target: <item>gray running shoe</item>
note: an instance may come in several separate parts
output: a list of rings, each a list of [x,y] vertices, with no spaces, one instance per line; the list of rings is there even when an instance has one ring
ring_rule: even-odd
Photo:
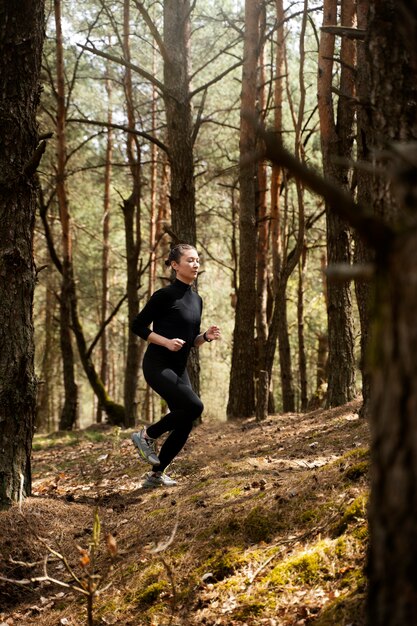
[[[158,465],[160,462],[158,457],[156,453],[155,444],[155,440],[148,438],[145,435],[146,431],[144,427],[141,431],[132,434],[131,438],[133,443],[137,449],[140,455],[144,460],[152,465]]]
[[[162,472],[149,472],[146,477],[146,478],[142,484],[142,487],[157,487],[161,486],[170,487],[177,485],[177,481],[171,478],[166,474]]]

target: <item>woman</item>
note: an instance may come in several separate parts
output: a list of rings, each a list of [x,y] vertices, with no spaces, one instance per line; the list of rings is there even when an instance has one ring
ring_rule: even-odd
[[[188,244],[179,244],[171,249],[166,265],[172,267],[176,274],[176,279],[172,284],[156,291],[132,323],[132,331],[140,337],[149,342],[143,361],[143,369],[145,380],[166,402],[170,412],[157,422],[132,435],[132,440],[142,458],[154,466],[142,485],[147,487],[176,485],[176,481],[165,474],[165,470],[183,447],[191,431],[193,423],[202,413],[203,405],[200,399],[192,389],[186,368],[188,356],[192,347],[198,347],[205,343],[220,338],[220,328],[215,325],[210,326],[204,333],[200,333],[202,302],[201,297],[190,288],[197,275],[199,267],[199,258],[196,249]],[[163,444],[158,455],[156,454],[155,441],[166,432],[170,433]],[[153,331],[147,327],[153,322]]]

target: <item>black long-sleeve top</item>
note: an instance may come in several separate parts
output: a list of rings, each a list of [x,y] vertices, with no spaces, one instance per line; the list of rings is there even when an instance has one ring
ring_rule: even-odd
[[[188,356],[196,338],[200,333],[200,328],[202,309],[202,298],[192,290],[190,285],[176,279],[172,284],[156,291],[132,322],[132,331],[146,341],[152,330],[148,327],[153,322],[153,332],[169,339],[180,338],[186,342],[179,351],[173,352],[162,346],[155,344],[149,344],[146,355],[156,357],[177,366],[181,369],[185,368]]]

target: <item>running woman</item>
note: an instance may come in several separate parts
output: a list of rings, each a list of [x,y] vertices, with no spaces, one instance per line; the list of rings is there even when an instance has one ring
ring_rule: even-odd
[[[202,298],[190,287],[198,275],[199,265],[199,257],[195,248],[188,244],[179,244],[171,249],[166,265],[175,271],[176,279],[172,284],[156,291],[133,321],[132,330],[136,335],[149,342],[143,361],[143,372],[146,381],[166,402],[170,411],[157,422],[132,435],[132,440],[141,457],[153,466],[144,483],[144,487],[172,486],[177,483],[165,473],[165,469],[178,454],[186,442],[195,420],[202,414],[203,404],[192,388],[186,368],[188,356],[192,347],[199,347],[206,342],[219,339],[221,335],[219,327],[215,325],[210,326],[204,333],[199,332],[202,309]],[[170,432],[157,455],[155,444],[157,439],[166,432]],[[153,331],[147,328],[153,322]]]

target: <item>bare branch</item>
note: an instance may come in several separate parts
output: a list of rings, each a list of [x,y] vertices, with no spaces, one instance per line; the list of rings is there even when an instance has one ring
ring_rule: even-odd
[[[351,196],[329,179],[325,179],[312,169],[302,163],[287,151],[274,133],[260,130],[261,135],[265,143],[265,157],[287,169],[306,186],[315,193],[325,198],[332,210],[349,223],[369,245],[378,251],[386,251],[393,239],[393,231],[386,223],[368,213],[364,207],[356,203]]]
[[[352,39],[360,40],[364,40],[366,35],[366,30],[356,28],[333,25],[328,25],[330,26],[325,26],[321,27],[321,31],[331,34],[339,36],[343,36]]]
[[[191,92],[190,97],[192,98],[198,93],[207,89],[214,84],[220,81],[222,78],[235,69],[241,66],[244,60],[239,60],[238,62],[231,66],[219,75],[210,81]]]
[[[144,131],[139,131],[135,129],[130,128],[122,124],[109,123],[104,121],[94,120],[89,119],[85,118],[68,118],[66,123],[80,123],[87,124],[95,126],[100,126],[104,128],[110,128],[124,131],[124,132],[133,134],[134,135],[142,137],[155,144],[161,149],[169,156],[169,151],[166,145],[158,139],[152,135]]]
[[[159,89],[161,93],[165,93],[165,88],[163,84],[159,81],[151,74],[142,68],[125,60],[121,57],[111,55],[96,48],[92,47],[85,46],[81,44],[76,44],[84,50],[102,58],[109,60],[117,64],[128,68],[137,73],[147,80],[153,84]]]
[[[104,321],[90,346],[87,351],[87,358],[90,358],[96,344],[97,344],[105,329],[112,320],[116,315],[122,305],[127,298],[127,294],[125,294],[120,300],[114,309],[105,321]]]
[[[138,0],[134,0],[136,6],[142,16],[144,20],[151,32],[160,51],[162,56],[165,63],[169,63],[169,57],[168,52],[161,36],[156,26],[148,12],[144,6],[143,3]]]

